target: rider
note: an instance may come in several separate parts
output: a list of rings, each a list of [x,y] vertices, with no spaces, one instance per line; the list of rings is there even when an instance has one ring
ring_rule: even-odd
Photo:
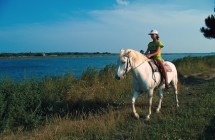
[[[168,81],[167,73],[164,67],[163,60],[161,54],[161,50],[164,46],[162,42],[159,39],[159,35],[157,30],[150,30],[152,31],[148,34],[152,36],[151,37],[153,41],[148,44],[148,47],[145,53],[145,54],[148,58],[152,58],[152,59],[156,60],[156,61],[161,68],[162,70],[163,75],[165,79],[165,88],[167,89],[169,88]]]

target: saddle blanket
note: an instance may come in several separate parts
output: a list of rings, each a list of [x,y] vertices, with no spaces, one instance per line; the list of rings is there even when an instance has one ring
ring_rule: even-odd
[[[152,68],[153,71],[156,72],[160,72],[159,68],[158,67],[153,60],[149,60],[148,62]],[[163,64],[164,62],[164,67],[167,73],[168,72],[172,72],[172,70],[170,66],[164,61]]]

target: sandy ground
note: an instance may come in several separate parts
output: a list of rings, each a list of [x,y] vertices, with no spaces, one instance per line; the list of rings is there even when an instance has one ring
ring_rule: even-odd
[[[189,84],[191,83],[196,84],[200,83],[198,84],[214,79],[215,77],[215,69],[210,69],[212,70],[208,72],[208,71],[206,72],[196,73],[189,75],[180,75],[179,78],[182,83],[187,84],[187,83]]]

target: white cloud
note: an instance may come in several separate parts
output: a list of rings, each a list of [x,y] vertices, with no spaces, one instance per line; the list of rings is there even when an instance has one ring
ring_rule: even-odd
[[[118,5],[127,6],[129,3],[129,1],[125,0],[116,0],[116,1]]]
[[[211,13],[207,11],[196,10],[192,9],[186,9],[182,7],[175,5],[162,5],[158,4],[148,5],[139,5],[129,5],[128,7],[121,9],[98,11],[92,12],[93,16],[105,26],[104,28],[110,27],[108,28],[115,33],[112,37],[118,38],[118,42],[119,46],[114,47],[129,48],[133,48],[138,50],[142,49],[146,49],[148,43],[151,39],[146,35],[152,28],[156,28],[160,33],[161,39],[166,45],[163,52],[208,52],[213,51],[214,46],[212,41],[205,39],[200,31],[199,32],[200,27],[204,26],[204,19]],[[202,46],[207,46],[206,48]]]

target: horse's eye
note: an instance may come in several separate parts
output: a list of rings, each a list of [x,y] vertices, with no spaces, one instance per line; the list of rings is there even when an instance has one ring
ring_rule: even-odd
[[[125,64],[125,62],[120,62],[123,64]]]

